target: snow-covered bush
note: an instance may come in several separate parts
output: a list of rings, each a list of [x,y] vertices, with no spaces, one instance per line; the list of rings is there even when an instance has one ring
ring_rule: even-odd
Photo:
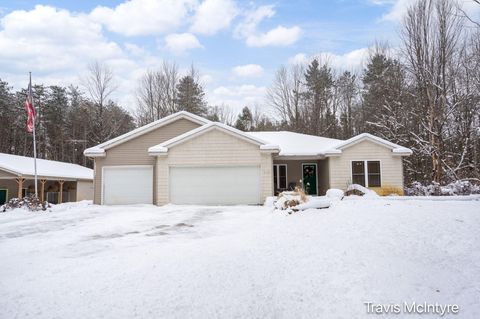
[[[296,188],[295,191],[287,191],[280,193],[277,199],[273,205],[275,209],[284,211],[290,214],[294,212],[300,211],[308,209],[313,209],[328,208],[331,204],[332,199],[325,196],[314,197],[308,196],[305,194],[304,190],[300,188]],[[336,194],[338,197],[338,192]]]
[[[33,195],[30,196],[22,198],[24,199],[18,198],[13,198],[9,200],[9,201],[0,207],[3,212],[6,212],[6,210],[11,209],[22,208],[26,209],[30,211],[38,211],[40,210],[45,211],[46,209],[51,207],[49,203],[47,201],[41,202],[39,198]]]
[[[307,202],[307,198],[305,194],[302,190],[298,189],[299,190],[291,191],[287,191],[280,193],[277,200],[274,204],[274,208],[281,210],[286,210],[292,207],[299,205],[299,204]]]
[[[432,183],[428,185],[424,185],[421,183],[416,181],[411,184],[411,186],[406,188],[405,191],[406,195],[411,196],[446,196],[463,195],[480,194],[480,185],[474,184],[467,180],[459,180],[443,186],[436,182],[432,182]]]

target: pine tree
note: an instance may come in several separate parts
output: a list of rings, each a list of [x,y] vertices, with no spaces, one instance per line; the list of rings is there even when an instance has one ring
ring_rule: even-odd
[[[207,112],[205,97],[205,94],[200,84],[196,82],[192,76],[188,75],[181,78],[177,86],[177,103],[178,110],[183,110],[195,114],[202,116],[205,116]]]
[[[401,64],[397,60],[387,57],[384,53],[378,52],[371,57],[363,76],[364,90],[362,95],[363,99],[363,105],[362,109],[363,121],[365,126],[363,130],[371,133],[376,134],[388,139],[394,139],[399,138],[400,131],[405,114],[401,114],[407,105],[408,98],[407,94],[405,78],[405,73]]]
[[[307,68],[305,75],[306,92],[304,94],[307,111],[307,121],[309,125],[310,133],[317,135],[321,135],[328,136],[333,131],[335,131],[334,127],[336,127],[336,114],[330,109],[332,101],[332,93],[334,82],[332,73],[330,67],[326,64],[320,66],[318,60],[314,59]]]
[[[243,131],[250,131],[254,129],[253,126],[253,117],[252,113],[249,108],[246,105],[242,110],[242,111],[239,115],[235,124],[235,128],[236,128]]]

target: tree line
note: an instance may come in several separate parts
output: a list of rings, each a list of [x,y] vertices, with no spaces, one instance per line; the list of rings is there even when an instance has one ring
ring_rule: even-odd
[[[40,112],[37,126],[39,157],[90,165],[83,156],[83,149],[97,144],[178,111],[185,110],[245,131],[262,130],[285,130],[345,140],[364,131],[413,149],[413,155],[405,159],[404,171],[407,184],[413,181],[447,183],[454,180],[469,179],[480,182],[480,25],[465,14],[455,1],[443,0],[420,0],[407,10],[400,32],[401,44],[397,49],[384,44],[376,44],[371,49],[363,70],[355,72],[334,68],[328,58],[320,56],[313,58],[307,65],[301,64],[282,66],[278,69],[265,97],[265,105],[274,110],[276,116],[268,116],[257,108],[246,107],[237,115],[226,105],[209,106],[198,71],[193,66],[183,75],[175,63],[164,62],[160,68],[147,71],[139,81],[136,91],[137,107],[132,115],[109,98],[116,88],[112,70],[105,65],[94,63],[89,66],[88,74],[82,81],[82,88],[38,85],[33,87],[35,105]],[[25,100],[25,90],[14,92],[6,82],[0,81],[0,152],[31,156],[31,136],[24,131],[23,105]]]
[[[131,130],[135,127],[135,120],[129,113],[109,98],[114,89],[113,74],[109,68],[98,63],[94,63],[89,66],[88,75],[82,80],[84,91],[72,85],[67,87],[57,86],[33,85],[32,89],[34,104],[37,110],[36,127],[37,154],[39,158],[75,163],[91,167],[92,163],[83,156],[84,149],[100,143]],[[25,127],[26,118],[24,106],[28,90],[24,89],[14,92],[8,83],[0,79],[0,152],[26,156],[33,156],[33,147],[32,134],[26,132]]]
[[[464,13],[455,1],[443,0],[422,0],[412,5],[406,13],[401,30],[401,46],[394,51],[383,45],[377,45],[371,50],[364,70],[358,75],[348,72],[335,72],[327,59],[315,58],[307,66],[297,65],[279,68],[269,92],[267,100],[276,111],[281,120],[281,126],[294,131],[334,138],[345,139],[363,132],[371,133],[412,149],[414,154],[405,160],[405,177],[408,184],[413,181],[445,183],[468,178],[480,183],[480,26]]]

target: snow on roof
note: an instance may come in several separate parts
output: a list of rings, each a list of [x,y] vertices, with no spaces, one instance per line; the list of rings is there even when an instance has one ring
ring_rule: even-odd
[[[363,133],[346,140],[342,140],[303,134],[286,131],[271,131],[269,132],[248,132],[247,134],[261,139],[267,141],[280,147],[280,156],[313,156],[338,155],[342,153],[342,149],[346,148],[367,139],[384,146],[390,148],[395,155],[412,155],[412,150],[368,133]]]
[[[105,150],[116,145],[120,143],[125,142],[133,138],[141,135],[151,131],[157,128],[170,123],[178,119],[183,118],[187,118],[193,121],[202,125],[210,123],[210,121],[206,119],[191,113],[184,111],[180,111],[138,128],[117,137],[95,146],[87,149],[84,151],[84,155],[93,157],[98,156],[105,156]]]
[[[47,177],[71,179],[82,179],[93,180],[93,170],[76,164],[41,159],[37,159],[37,175],[43,177]],[[22,176],[29,175],[34,176],[34,159],[31,157],[27,157],[2,153],[0,153],[0,169]]]
[[[269,131],[265,132],[247,132],[247,134],[265,141],[280,147],[280,156],[314,156],[323,155],[325,151],[344,141],[341,140],[328,138],[297,133],[286,131]]]
[[[398,155],[410,155],[413,153],[410,149],[394,143],[374,135],[367,133],[362,133],[347,140],[343,141],[330,150],[327,150],[326,154],[337,154],[341,153],[341,150],[348,147],[356,144],[364,140],[369,140],[389,148],[393,151],[392,152]]]
[[[252,143],[260,145],[260,149],[265,150],[279,150],[277,145],[270,144],[264,140],[232,127],[218,122],[211,122],[190,131],[184,133],[171,139],[157,145],[150,147],[148,151],[150,155],[156,155],[168,152],[168,148],[182,142],[202,133],[216,128],[221,130],[232,135],[234,135]]]

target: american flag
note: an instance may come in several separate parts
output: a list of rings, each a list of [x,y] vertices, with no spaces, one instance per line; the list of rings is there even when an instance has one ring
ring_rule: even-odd
[[[33,98],[32,93],[31,82],[28,87],[27,97],[25,103],[25,110],[27,113],[27,121],[26,126],[27,132],[32,133],[34,128],[34,121],[36,116],[36,112],[35,108],[33,104]]]

